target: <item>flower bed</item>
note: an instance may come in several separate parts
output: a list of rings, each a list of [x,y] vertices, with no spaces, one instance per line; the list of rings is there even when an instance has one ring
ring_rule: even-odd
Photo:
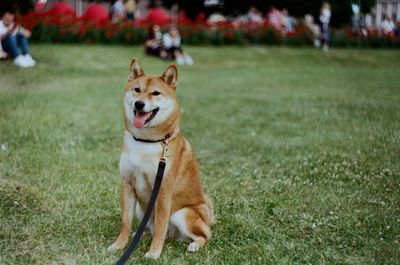
[[[353,33],[350,27],[345,27],[342,29],[334,30],[332,34],[332,46],[359,47],[369,47],[373,48],[386,47],[395,47],[400,48],[400,36],[388,35],[383,34],[377,30],[372,30],[368,31],[366,35],[359,35]]]
[[[81,43],[128,44],[133,45],[142,44],[146,37],[149,25],[130,22],[115,24],[104,22],[95,23],[71,16],[61,16],[29,14],[18,18],[20,23],[32,31],[32,41],[39,42],[72,43]],[[196,45],[227,45],[232,44],[236,45],[257,44],[299,46],[311,46],[313,43],[313,36],[311,31],[303,24],[298,25],[293,33],[283,34],[268,25],[243,25],[239,27],[233,25],[229,23],[224,23],[213,25],[209,25],[202,23],[186,23],[179,26],[184,43]],[[400,47],[400,38],[391,36],[387,36],[374,32],[370,32],[367,37],[359,36],[354,35],[348,28],[332,31],[332,46],[373,47]]]

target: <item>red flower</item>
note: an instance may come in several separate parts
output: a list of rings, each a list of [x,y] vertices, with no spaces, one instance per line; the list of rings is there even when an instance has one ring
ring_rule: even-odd
[[[234,35],[232,31],[228,30],[230,31],[225,31],[224,34],[225,39],[230,40],[232,40]]]
[[[133,37],[134,36],[132,32],[127,32],[125,35],[127,40],[131,40]]]
[[[65,35],[67,33],[67,29],[63,27],[59,29],[59,34],[61,35]]]

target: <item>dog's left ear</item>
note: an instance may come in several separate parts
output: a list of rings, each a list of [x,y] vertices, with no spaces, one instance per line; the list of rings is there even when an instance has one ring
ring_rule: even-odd
[[[129,76],[128,75],[128,80],[131,81],[143,75],[144,75],[144,71],[138,59],[137,58],[133,58],[131,62]]]
[[[178,76],[177,68],[176,65],[172,64],[168,66],[168,67],[164,72],[161,77],[161,79],[165,82],[172,88],[175,90]]]

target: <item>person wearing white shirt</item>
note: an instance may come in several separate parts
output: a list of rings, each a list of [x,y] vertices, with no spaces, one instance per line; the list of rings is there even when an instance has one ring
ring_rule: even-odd
[[[387,35],[392,33],[394,31],[395,27],[394,23],[390,16],[385,16],[385,18],[382,22],[381,24],[381,28],[383,32],[383,33]]]
[[[112,23],[117,23],[124,20],[126,18],[125,13],[126,12],[123,0],[116,0],[112,6],[111,9],[111,19]]]
[[[23,68],[29,67],[33,67],[36,63],[30,55],[29,52],[29,48],[28,39],[31,34],[29,31],[14,23],[14,14],[8,11],[4,12],[4,13],[0,22],[0,37],[1,45],[5,52],[9,54],[14,60],[14,64],[15,64]]]
[[[181,37],[178,30],[175,26],[170,26],[167,32],[163,36],[163,50],[167,53],[168,57],[177,59],[176,60],[177,64],[182,65],[184,64],[191,65],[194,63],[192,58],[187,54],[183,52],[181,45]]]

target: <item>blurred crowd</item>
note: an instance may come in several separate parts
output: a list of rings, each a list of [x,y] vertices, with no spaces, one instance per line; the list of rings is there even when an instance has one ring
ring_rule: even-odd
[[[273,6],[272,6],[264,17],[263,13],[254,6],[249,9],[247,13],[238,17],[233,19],[233,24],[238,26],[245,25],[263,25],[267,24],[271,26],[275,29],[281,31],[284,33],[289,33],[294,32],[294,27],[297,22],[295,18],[289,15],[288,9],[284,9],[280,10]]]
[[[285,8],[280,9],[272,6],[264,12],[253,5],[243,14],[232,16],[226,16],[219,12],[215,12],[207,15],[201,13],[194,19],[188,19],[185,13],[191,10],[185,10],[174,4],[169,10],[163,6],[161,0],[144,1],[140,0],[115,0],[109,10],[99,3],[88,3],[85,13],[78,17],[75,11],[67,2],[61,1],[53,4],[51,8],[38,14],[49,14],[58,16],[69,15],[80,19],[92,21],[94,26],[97,23],[106,23],[121,24],[121,22],[133,22],[129,26],[150,25],[145,45],[146,54],[156,56],[162,59],[174,59],[179,64],[193,65],[194,61],[183,49],[181,44],[182,38],[176,25],[182,25],[196,23],[212,28],[216,25],[223,25],[236,29],[258,27],[271,27],[284,37],[296,33],[297,26],[304,25],[298,28],[306,28],[312,33],[314,46],[328,52],[331,36],[331,19],[332,13],[330,3],[324,2],[321,7],[319,16],[315,18],[308,13],[302,18],[297,18],[289,14],[289,10]],[[0,22],[0,58],[13,58],[15,64],[21,67],[33,67],[36,63],[29,54],[28,38],[32,34],[26,29],[14,22],[14,14],[10,12],[3,12]],[[400,20],[394,15],[384,15],[382,22],[378,25],[374,25],[371,15],[360,14],[360,6],[352,3],[352,19],[351,34],[363,37],[371,35],[383,35],[396,38],[400,37]],[[163,27],[167,30],[162,32]],[[143,7],[144,2],[148,3]]]
[[[383,18],[381,22],[376,29],[373,24],[373,20],[370,14],[365,15],[360,13],[360,6],[356,4],[352,4],[352,8],[353,14],[351,19],[352,23],[352,29],[353,33],[361,36],[366,37],[372,32],[378,32],[385,35],[399,37],[400,35],[400,19],[394,14],[389,15],[387,14],[383,14]]]
[[[267,25],[282,33],[283,36],[294,32],[296,25],[303,23],[313,32],[314,38],[314,43],[316,47],[321,48],[325,51],[327,51],[329,46],[330,32],[331,8],[329,3],[325,2],[322,5],[319,18],[317,22],[315,22],[313,16],[308,14],[304,16],[304,20],[296,18],[290,15],[287,8],[279,9],[273,6],[269,9],[265,16],[262,12],[255,7],[251,7],[246,14],[233,18],[225,17],[221,14],[212,14],[207,21],[211,24],[221,22],[231,22],[235,27],[248,26],[256,26]]]

